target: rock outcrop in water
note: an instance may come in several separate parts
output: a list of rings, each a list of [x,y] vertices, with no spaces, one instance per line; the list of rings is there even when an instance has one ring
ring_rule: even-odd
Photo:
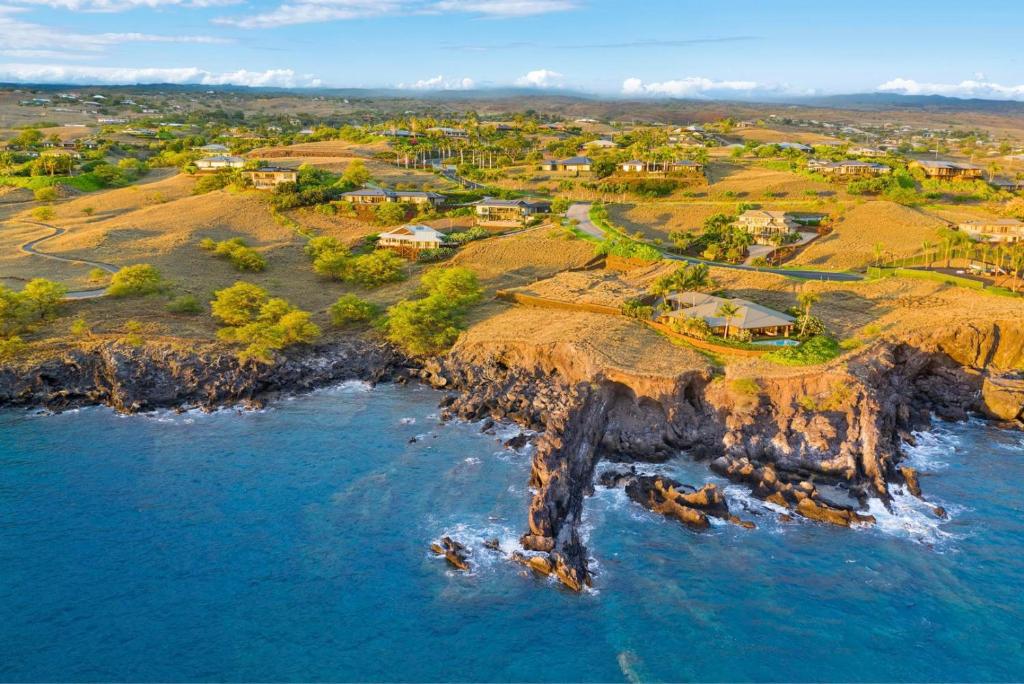
[[[978,411],[1009,420],[1022,416],[1024,391],[1018,369],[1024,367],[1024,323],[1019,321],[920,334],[911,338],[882,340],[823,368],[757,378],[716,377],[709,369],[681,369],[672,377],[641,376],[608,367],[573,344],[537,345],[505,341],[461,344],[445,357],[427,362],[418,374],[434,386],[452,391],[442,404],[445,417],[512,421],[539,433],[530,478],[534,492],[521,545],[530,553],[516,556],[536,572],[553,576],[577,592],[590,583],[589,556],[579,532],[584,500],[593,491],[595,466],[600,460],[661,462],[684,450],[710,461],[716,471],[751,488],[754,494],[809,519],[840,525],[871,522],[870,516],[820,494],[821,486],[839,487],[862,507],[870,496],[889,502],[891,484],[923,497],[915,471],[901,465],[901,442],[930,423],[932,415],[956,420]],[[44,361],[0,368],[0,406],[40,406],[56,410],[101,403],[125,412],[182,407],[212,408],[228,404],[258,405],[277,394],[298,392],[345,380],[406,380],[410,363],[387,344],[355,338],[294,351],[274,365],[244,364],[214,345],[197,348],[155,343],[138,348],[108,341],[56,348]],[[716,489],[689,490],[672,480],[631,475],[613,478],[640,504],[699,528],[710,517],[728,515],[728,504]]]
[[[620,371],[609,373],[583,359],[587,353],[569,345],[537,346],[508,342],[459,346],[445,358],[426,365],[422,376],[435,386],[458,391],[445,401],[445,416],[474,420],[484,418],[511,420],[541,432],[533,459],[530,485],[536,489],[529,509],[523,547],[538,554],[521,558],[536,571],[557,576],[568,588],[579,590],[589,582],[587,552],[578,533],[584,498],[592,492],[595,465],[600,459],[662,462],[684,448],[699,458],[710,458],[718,473],[749,486],[755,495],[811,520],[842,526],[873,523],[873,518],[852,506],[830,500],[819,491],[821,485],[839,487],[863,508],[871,496],[889,503],[893,483],[921,496],[916,474],[900,466],[902,441],[929,425],[933,415],[954,420],[987,410],[982,387],[1024,363],[1021,323],[923,334],[912,339],[879,341],[839,362],[807,372],[748,379],[743,384],[700,370],[685,370],[671,378],[634,377]],[[692,505],[694,496],[667,479],[613,476],[614,484],[625,484],[634,501],[699,528],[710,513]]]

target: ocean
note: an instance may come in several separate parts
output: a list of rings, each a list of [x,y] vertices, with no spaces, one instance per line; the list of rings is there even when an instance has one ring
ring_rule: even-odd
[[[846,530],[798,520],[787,523],[736,485],[724,483],[731,507],[759,526],[753,531],[725,524],[697,533],[632,504],[621,490],[600,489],[586,502],[585,533],[595,572],[593,589],[577,596],[481,547],[485,539],[498,538],[507,553],[525,528],[530,453],[506,450],[498,441],[515,433],[481,434],[479,425],[438,422],[436,393],[426,388],[349,383],[251,411],[121,416],[101,407],[50,415],[19,410],[0,412],[0,681],[751,681],[1024,681],[1024,435],[981,423],[939,424],[908,450],[927,498],[949,510],[949,520],[937,520],[920,501],[900,495],[894,513],[876,505],[877,526]],[[429,544],[446,533],[471,546],[471,573],[456,572],[429,552]],[[721,480],[683,454],[667,464],[647,467],[694,485]]]

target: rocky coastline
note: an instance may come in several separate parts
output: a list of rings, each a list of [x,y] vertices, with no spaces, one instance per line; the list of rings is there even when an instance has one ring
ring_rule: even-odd
[[[699,531],[714,517],[748,528],[755,525],[732,512],[722,492],[713,485],[697,488],[664,477],[638,474],[628,463],[667,461],[684,449],[722,477],[749,487],[753,495],[774,505],[785,518],[796,516],[840,526],[871,524],[874,520],[864,512],[871,498],[889,503],[895,488],[924,499],[916,472],[902,463],[901,445],[936,417],[958,420],[976,413],[1011,422],[1024,416],[1024,323],[1012,322],[877,341],[825,368],[761,378],[740,392],[728,380],[705,369],[681,371],[673,377],[634,376],[586,362],[585,351],[564,345],[545,346],[508,342],[458,344],[448,355],[415,363],[388,345],[370,338],[347,338],[294,352],[273,365],[243,364],[221,348],[164,343],[130,346],[108,340],[55,348],[38,361],[0,368],[0,407],[38,407],[56,411],[99,403],[127,413],[172,408],[213,409],[225,405],[260,406],[279,395],[296,393],[347,380],[404,382],[415,377],[443,391],[443,418],[510,421],[537,433],[529,483],[534,492],[527,514],[522,549],[510,556],[536,572],[552,576],[575,592],[591,584],[590,559],[579,529],[585,502],[596,486],[623,487],[632,501]],[[467,563],[463,548],[454,541],[434,551]],[[598,475],[601,461],[618,465]],[[844,492],[846,501],[835,501],[834,491]]]

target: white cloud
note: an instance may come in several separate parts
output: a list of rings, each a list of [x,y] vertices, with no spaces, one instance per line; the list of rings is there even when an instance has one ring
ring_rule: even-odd
[[[4,39],[0,44],[0,55],[19,58],[40,58],[77,59],[95,57],[111,46],[127,43],[169,43],[220,44],[232,42],[226,39],[209,36],[174,36],[137,33],[118,33],[80,34],[20,20],[16,15],[24,10],[0,6],[0,34]]]
[[[666,97],[696,97],[725,92],[743,92],[766,89],[764,86],[754,81],[718,81],[701,77],[688,77],[681,79],[658,82],[645,82],[636,77],[626,79],[622,86],[622,92],[627,95]]]
[[[97,12],[118,12],[142,8],[149,9],[155,9],[166,7],[200,8],[233,5],[238,4],[243,0],[5,0],[13,4],[31,6],[41,6],[74,11]]]
[[[71,65],[0,64],[0,80],[5,81],[34,83],[87,84],[134,84],[157,83],[212,85],[235,85],[257,87],[317,87],[321,82],[311,75],[299,75],[290,69],[272,69],[264,71],[252,71],[244,70],[217,73],[194,67],[170,68],[103,67]]]
[[[985,80],[966,80],[953,84],[932,83],[920,82],[910,79],[896,78],[877,86],[876,91],[912,95],[938,95],[961,98],[975,98],[1009,100],[1024,100],[1024,85],[1005,85]]]
[[[216,18],[215,23],[249,29],[272,28],[280,26],[318,22],[351,20],[380,16],[401,16],[454,13],[470,14],[490,18],[502,18],[521,17],[571,10],[577,6],[575,0],[292,0],[266,12],[245,16]],[[43,2],[142,2],[146,0],[29,0]],[[176,0],[149,0],[156,2],[172,2]]]
[[[540,69],[531,71],[516,80],[516,85],[525,87],[544,88],[548,88],[561,86],[563,82],[563,75],[558,72],[546,69]]]
[[[401,89],[424,90],[468,90],[473,88],[475,84],[473,79],[464,77],[460,79],[447,79],[442,74],[434,77],[426,79],[422,79],[410,84],[399,83],[397,87]]]
[[[475,13],[492,17],[516,17],[529,16],[573,10],[577,8],[578,4],[571,0],[440,0],[433,5],[432,10],[442,12],[464,12]]]

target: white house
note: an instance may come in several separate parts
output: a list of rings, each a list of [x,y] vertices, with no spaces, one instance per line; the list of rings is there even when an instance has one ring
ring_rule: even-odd
[[[215,171],[225,169],[242,168],[246,162],[242,157],[225,155],[218,155],[196,160],[194,163],[199,171]]]
[[[442,247],[449,244],[446,235],[428,226],[417,224],[410,224],[401,226],[380,234],[377,243],[379,247],[396,249],[402,251],[410,251],[417,252],[422,250]]]

